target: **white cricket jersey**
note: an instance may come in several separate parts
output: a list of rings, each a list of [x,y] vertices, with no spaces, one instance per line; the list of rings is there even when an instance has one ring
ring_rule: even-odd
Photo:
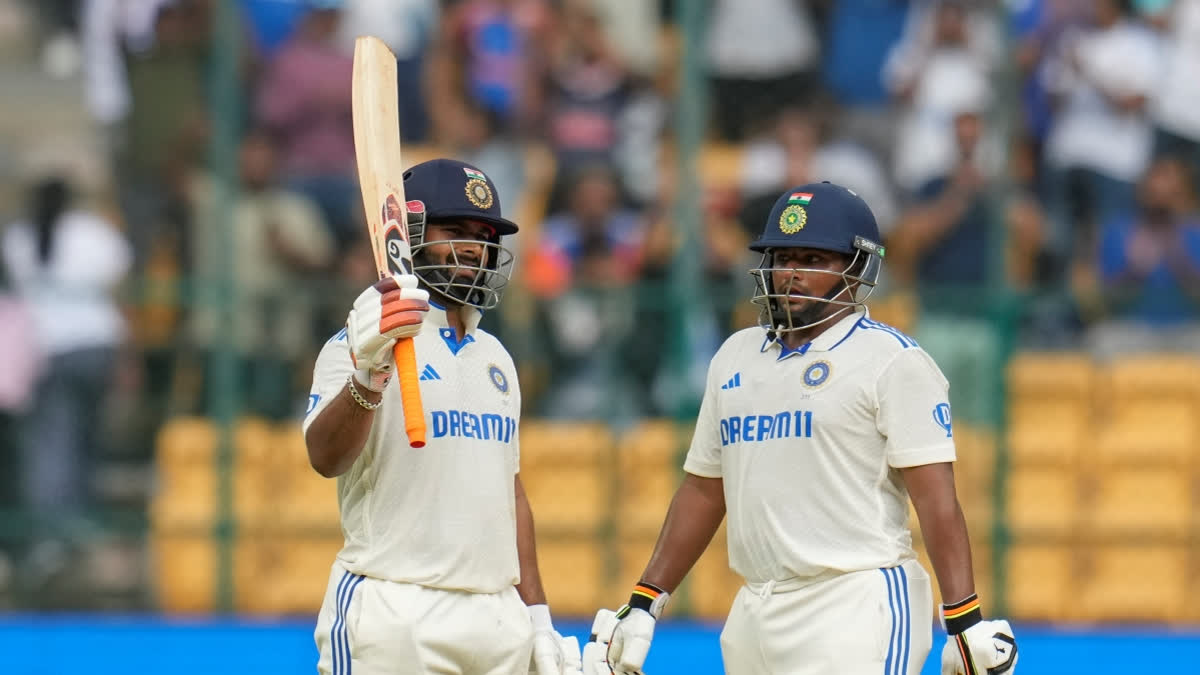
[[[373,578],[482,593],[496,593],[519,582],[514,478],[519,466],[518,426],[521,397],[512,357],[495,337],[477,328],[480,313],[472,311],[466,336],[457,336],[447,323],[445,311],[432,303],[421,333],[414,341],[427,430],[427,446],[415,450],[408,445],[398,379],[393,378],[384,395],[362,453],[348,471],[338,478],[338,495],[345,545],[337,557],[348,571]],[[327,343],[318,356],[304,431],[344,386],[353,369],[344,329]]]
[[[751,583],[816,580],[843,572],[894,566],[914,557],[908,525],[908,494],[896,469],[955,460],[947,381],[931,358],[910,337],[861,313],[853,313],[836,322],[811,342],[792,351],[767,337],[762,327],[742,330],[727,339],[712,360],[695,433],[684,467],[687,472],[704,477],[723,478],[728,520],[728,545],[731,568]]]

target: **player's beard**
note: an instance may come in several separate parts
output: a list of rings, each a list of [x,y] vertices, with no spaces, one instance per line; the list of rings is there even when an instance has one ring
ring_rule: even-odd
[[[801,306],[797,309],[792,309],[789,302],[781,298],[776,304],[780,306],[777,310],[776,323],[792,327],[797,327],[813,325],[825,319],[832,313],[846,310],[847,306],[835,305],[829,302],[836,299],[844,293],[849,293],[848,288],[844,280],[840,280],[820,299],[806,298]]]

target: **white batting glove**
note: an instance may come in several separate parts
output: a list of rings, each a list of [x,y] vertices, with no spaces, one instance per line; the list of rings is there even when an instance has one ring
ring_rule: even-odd
[[[580,651],[578,641],[574,636],[565,638],[553,628],[551,617],[548,606],[544,604],[528,606],[532,626],[534,630],[533,643],[529,668],[530,675],[582,675]]]
[[[596,615],[591,630],[591,636],[582,653],[582,668],[584,675],[611,675],[612,672],[607,663],[607,651],[618,621],[615,611],[601,608]]]
[[[649,651],[656,623],[670,598],[670,593],[644,581],[636,584],[628,604],[619,609],[614,616],[616,623],[609,632],[607,624],[611,621],[605,614],[606,610],[600,610],[593,625],[593,642],[600,643],[603,637],[602,633],[609,633],[605,659],[608,669],[617,675],[643,675],[642,667]]]
[[[983,620],[977,596],[973,594],[964,600],[942,607],[942,621],[948,633],[947,642],[942,651],[941,670],[942,675],[998,675],[1014,672],[1018,659],[1018,650],[1010,623],[1005,620]]]
[[[392,349],[397,339],[412,337],[420,332],[424,318],[429,309],[428,292],[418,287],[418,278],[409,274],[385,278],[362,292],[355,301],[347,319],[347,338],[356,371],[355,378],[358,383],[376,392],[385,391],[394,367]]]

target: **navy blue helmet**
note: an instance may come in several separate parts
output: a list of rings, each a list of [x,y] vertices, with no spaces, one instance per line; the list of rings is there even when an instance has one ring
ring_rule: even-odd
[[[477,168],[464,162],[450,159],[435,159],[415,165],[404,173],[410,240],[414,266],[413,271],[430,290],[451,301],[484,309],[495,307],[510,279],[514,257],[511,251],[500,244],[501,236],[515,234],[518,229],[516,224],[502,216],[499,196],[493,181]],[[484,244],[483,259],[467,259],[459,254],[461,244],[480,244],[469,240],[425,241],[427,225],[464,220],[479,222],[491,227],[491,235]],[[452,244],[449,259],[444,262],[433,260],[427,250],[430,245]]]
[[[884,253],[875,217],[863,199],[847,188],[827,182],[800,185],[783,193],[772,208],[761,236],[750,245],[750,249],[763,254],[759,266],[750,272],[757,282],[752,302],[761,306],[760,324],[774,332],[804,329],[830,320],[863,304],[876,285]],[[839,270],[776,266],[774,253],[779,250],[797,248],[817,249],[842,254],[846,261],[844,268]],[[787,289],[776,290],[773,279],[778,274],[825,274],[839,276],[841,281],[823,296],[806,295]],[[796,299],[813,301],[805,310],[794,312],[788,308]],[[823,306],[816,303],[840,306],[840,310],[826,314]]]

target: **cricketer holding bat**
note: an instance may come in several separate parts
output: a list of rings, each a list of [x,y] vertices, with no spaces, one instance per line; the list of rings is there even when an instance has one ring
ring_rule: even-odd
[[[335,560],[315,633],[321,673],[386,675],[444,673],[468,675],[561,674],[579,672],[579,650],[574,638],[564,639],[554,630],[537,569],[532,514],[518,475],[520,391],[512,358],[496,338],[477,328],[483,310],[495,307],[510,276],[513,256],[500,242],[518,228],[503,216],[493,182],[473,166],[444,158],[416,165],[403,175],[414,270],[376,283],[356,299],[344,329],[324,346],[316,363],[309,408],[303,424],[311,466],[325,477],[338,476],[338,496],[345,544]],[[407,440],[398,384],[392,381],[394,342],[407,336],[414,339],[429,435],[426,447],[413,450]]]
[[[732,334],[712,360],[694,435],[684,466],[685,476],[675,495],[650,560],[627,605],[615,612],[600,610],[583,657],[587,675],[640,673],[658,620],[672,593],[708,545],[724,517],[728,517],[729,564],[746,582],[736,596],[720,638],[725,671],[733,675],[898,675],[919,673],[931,646],[932,580],[916,558],[907,521],[911,496],[946,605],[940,608],[949,638],[942,655],[942,674],[995,675],[1012,671],[1018,653],[1008,621],[984,621],[975,591],[968,534],[953,483],[954,446],[946,380],[932,359],[910,338],[890,326],[870,320],[862,304],[877,282],[884,253],[874,217],[866,203],[850,190],[827,182],[790,189],[779,198],[753,250],[763,255],[753,271],[761,325]]]

